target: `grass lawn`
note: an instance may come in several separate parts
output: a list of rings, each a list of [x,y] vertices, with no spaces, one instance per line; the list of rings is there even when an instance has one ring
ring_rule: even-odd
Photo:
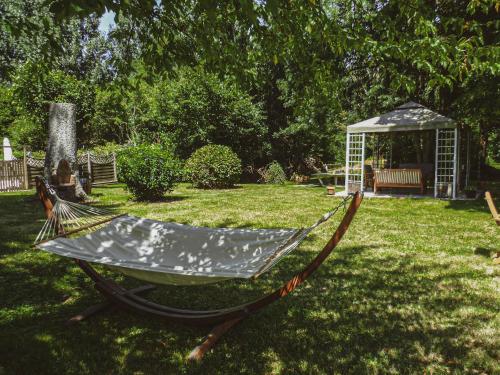
[[[366,199],[341,245],[309,280],[291,295],[244,321],[225,336],[201,364],[187,364],[184,358],[209,329],[188,327],[123,312],[106,312],[76,326],[65,327],[65,319],[102,300],[82,271],[68,259],[31,249],[30,245],[43,223],[43,211],[31,192],[0,194],[0,374],[113,374],[118,373],[161,374],[235,374],[304,373],[308,374],[357,373],[500,373],[500,322],[499,267],[492,263],[489,255],[500,249],[500,229],[494,224],[483,201],[466,202],[425,199]],[[112,206],[118,211],[160,220],[216,227],[224,226],[261,228],[298,227],[310,224],[338,202],[337,198],[326,197],[324,189],[289,185],[283,186],[244,185],[232,190],[204,191],[180,185],[165,202],[148,204],[134,202],[119,184],[93,189],[100,205]],[[342,215],[312,233],[303,244],[270,272],[256,282],[235,281],[199,287],[159,287],[150,297],[178,307],[211,308],[233,305],[253,299],[279,286],[307,263],[326,242]],[[109,273],[126,286],[137,286],[139,282]]]

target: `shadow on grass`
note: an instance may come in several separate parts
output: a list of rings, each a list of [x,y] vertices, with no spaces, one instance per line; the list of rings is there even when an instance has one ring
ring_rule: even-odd
[[[187,196],[175,195],[176,196],[170,195],[166,195],[159,199],[155,200],[139,199],[133,197],[133,196],[129,197],[128,201],[136,203],[140,203],[145,204],[152,205],[164,203],[168,203],[180,201],[184,200],[188,198]]]
[[[487,204],[483,197],[478,199],[469,201],[451,200],[448,203],[445,207],[445,209],[459,210],[473,212],[482,212],[489,213],[489,208],[488,210]]]
[[[97,185],[92,187],[92,189],[111,189],[124,188],[125,186],[125,184],[121,183],[117,183],[115,184],[111,184]],[[92,194],[93,196],[93,193]]]
[[[243,184],[236,184],[231,187],[219,188],[204,188],[194,187],[193,185],[189,184],[185,189],[189,191],[202,193],[205,192],[223,192],[227,191],[228,192],[233,191],[237,191],[243,189]]]
[[[438,372],[463,372],[494,373],[497,353],[496,340],[487,338],[481,341],[481,328],[497,313],[495,296],[470,287],[491,277],[471,267],[454,267],[453,260],[427,258],[423,261],[412,254],[396,255],[369,244],[362,246],[340,246],[315,274],[290,295],[249,317],[223,337],[213,352],[199,365],[187,365],[183,359],[211,327],[192,328],[124,312],[107,312],[71,328],[65,326],[65,319],[102,300],[88,279],[70,260],[28,249],[44,218],[40,205],[22,196],[10,195],[0,198],[2,209],[0,232],[0,367],[7,374],[110,373],[237,373],[256,374],[279,373],[423,373],[430,368]],[[277,288],[312,260],[316,252],[298,250],[288,256],[266,275],[254,282],[238,280],[201,287],[161,287],[151,295],[155,301],[173,306],[191,308],[214,308],[235,305],[257,298]],[[140,282],[97,268],[129,289]],[[305,241],[306,249],[318,241],[318,234],[313,234]],[[235,226],[235,221],[226,221],[224,226]]]
[[[487,248],[486,248],[479,247],[474,250],[474,254],[488,258],[491,258],[493,254],[500,250],[500,248],[496,250]]]
[[[449,324],[447,318],[457,310],[477,307],[494,314],[495,300],[473,293],[457,294],[463,279],[472,278],[473,271],[455,270],[436,274],[439,263],[420,264],[411,256],[388,256],[374,261],[364,254],[375,247],[343,247],[335,258],[325,263],[309,280],[290,295],[246,319],[232,331],[225,335],[213,353],[209,353],[201,365],[186,365],[182,359],[211,327],[192,328],[122,312],[108,312],[68,329],[63,324],[65,319],[99,300],[87,281],[64,261],[44,261],[25,263],[2,271],[2,295],[11,299],[6,307],[10,314],[1,321],[0,358],[7,358],[8,353],[16,353],[16,361],[0,362],[9,373],[27,373],[35,369],[38,373],[91,372],[139,372],[248,373],[262,374],[272,372],[276,366],[291,372],[301,371],[307,373],[325,372],[356,373],[391,368],[396,371],[421,372],[433,359],[446,368],[461,371],[469,353],[466,342],[481,321],[471,314],[462,317],[458,324]],[[165,287],[155,293],[155,299],[173,305],[206,306],[235,305],[275,288],[310,260],[311,254],[296,254],[279,265],[279,270],[255,283],[231,282],[199,288],[181,287]],[[69,285],[79,291],[74,304],[60,304]],[[16,285],[16,292],[7,292],[8,285]]]
[[[91,198],[97,197],[101,197],[104,196],[104,193],[92,192],[90,195]]]

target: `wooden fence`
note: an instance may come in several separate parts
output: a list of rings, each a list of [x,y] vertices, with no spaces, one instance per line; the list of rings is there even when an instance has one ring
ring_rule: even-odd
[[[24,190],[28,188],[27,181],[27,173],[25,160],[12,160],[10,161],[0,161],[0,191],[11,191]]]
[[[78,158],[81,176],[85,176],[90,177],[93,185],[112,183],[117,182],[116,158],[114,153],[107,155],[101,155],[97,156],[87,152],[87,154]]]
[[[25,190],[35,186],[35,177],[44,175],[44,160],[25,156],[23,159],[8,161],[0,161],[0,192],[8,191]],[[80,177],[90,178],[93,185],[112,183],[117,182],[116,163],[116,159],[115,154],[111,154],[102,156],[92,155],[90,152],[78,157],[78,161]]]

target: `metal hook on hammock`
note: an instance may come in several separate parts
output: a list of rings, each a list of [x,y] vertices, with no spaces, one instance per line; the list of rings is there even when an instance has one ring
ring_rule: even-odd
[[[42,183],[43,183],[46,190],[52,198],[56,199],[56,200],[60,199],[57,195],[56,191],[54,189],[48,182],[45,178],[41,178]]]
[[[349,197],[349,194],[348,196],[344,198],[342,202],[343,206],[343,212],[345,212],[347,208],[346,209],[347,205],[347,201]]]

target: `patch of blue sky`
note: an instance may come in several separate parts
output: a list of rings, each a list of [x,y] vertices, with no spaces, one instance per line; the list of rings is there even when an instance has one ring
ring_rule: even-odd
[[[106,34],[110,31],[110,29],[114,28],[115,24],[114,18],[116,14],[112,11],[106,11],[102,16],[100,20],[99,29],[100,32],[105,35]]]

